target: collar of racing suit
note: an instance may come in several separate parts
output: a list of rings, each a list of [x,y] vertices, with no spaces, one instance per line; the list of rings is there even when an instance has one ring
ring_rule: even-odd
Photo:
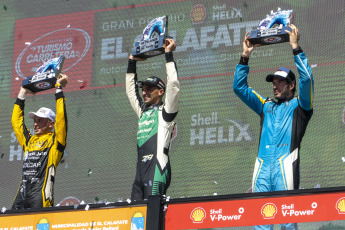
[[[277,102],[279,104],[292,100],[294,97],[293,95],[292,97],[283,99],[278,99]]]
[[[146,111],[154,108],[157,107],[161,106],[163,103],[164,102],[161,102],[156,104],[152,104],[148,106],[147,107],[144,103],[144,107],[143,111]]]

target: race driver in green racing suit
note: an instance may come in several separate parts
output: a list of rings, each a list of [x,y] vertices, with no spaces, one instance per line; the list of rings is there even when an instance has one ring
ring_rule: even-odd
[[[149,195],[164,195],[169,187],[171,178],[171,171],[168,153],[171,139],[175,124],[175,120],[178,110],[177,110],[180,86],[177,73],[176,64],[173,59],[173,52],[176,48],[176,44],[174,40],[170,39],[166,39],[165,49],[167,80],[166,86],[160,78],[152,76],[144,81],[137,81],[136,66],[136,61],[143,61],[146,59],[130,56],[126,78],[126,92],[132,107],[139,118],[138,124],[137,143],[138,156],[137,161],[136,174],[132,189],[131,198],[132,201],[141,201],[148,198]],[[140,97],[138,87],[142,87],[142,95],[143,99]],[[162,99],[164,94],[166,94],[164,104]]]

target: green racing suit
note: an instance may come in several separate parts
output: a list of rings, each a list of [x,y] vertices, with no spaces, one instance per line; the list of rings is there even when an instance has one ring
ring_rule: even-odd
[[[148,106],[144,103],[139,94],[136,70],[136,61],[130,59],[126,76],[126,92],[131,105],[139,119],[138,123],[137,142],[137,161],[136,174],[132,189],[131,200],[141,201],[148,198],[149,195],[165,194],[170,184],[171,176],[171,171],[169,157],[168,155],[171,139],[175,125],[175,120],[178,110],[177,111],[180,84],[179,84],[176,66],[171,52],[165,54],[166,58],[166,65],[167,79],[164,103],[155,104]]]

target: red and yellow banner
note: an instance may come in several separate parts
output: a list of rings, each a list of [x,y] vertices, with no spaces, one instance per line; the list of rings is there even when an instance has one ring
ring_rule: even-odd
[[[290,223],[311,222],[341,220],[345,220],[345,192],[324,194],[312,195],[300,195],[283,197],[263,198],[255,198],[236,200],[229,200],[206,202],[201,202],[177,204],[170,204],[168,207],[165,226],[166,230],[185,229],[192,229],[213,228],[260,225]]]
[[[0,230],[56,230],[117,230],[140,229],[145,229],[146,221],[146,206],[137,206],[133,207],[113,208],[91,210],[84,210],[80,211],[78,210],[54,212],[47,212],[28,214],[6,215],[0,216]]]

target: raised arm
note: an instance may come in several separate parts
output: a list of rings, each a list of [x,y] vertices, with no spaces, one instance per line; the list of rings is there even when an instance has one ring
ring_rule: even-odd
[[[174,114],[171,118],[173,119],[176,115],[178,111],[178,102],[180,95],[179,91],[180,87],[176,65],[173,58],[173,52],[176,48],[176,44],[174,40],[170,39],[167,39],[167,44],[165,48],[166,66],[167,79],[166,94],[164,106],[164,109],[167,114]]]
[[[240,62],[236,67],[236,69],[234,77],[233,88],[236,95],[248,106],[260,116],[262,112],[263,105],[265,102],[266,98],[264,98],[248,86],[247,77],[249,72],[249,68],[248,63],[250,55],[254,49],[259,45],[255,45],[251,44],[248,40],[248,32],[244,38],[243,45],[243,50]]]
[[[146,59],[133,57],[131,54],[128,61],[128,66],[126,76],[126,90],[127,96],[133,109],[139,118],[141,114],[143,102],[139,94],[139,91],[137,82],[136,65],[137,61],[141,61]]]
[[[56,139],[58,142],[58,151],[63,152],[66,146],[67,132],[67,123],[68,125],[67,119],[66,100],[62,90],[63,87],[65,87],[68,81],[68,77],[61,73],[57,81],[56,88],[56,92],[55,96],[56,100],[56,112],[55,131]]]
[[[32,135],[31,134],[27,128],[24,122],[24,112],[25,100],[26,94],[31,93],[33,93],[31,91],[22,87],[21,88],[18,97],[14,105],[11,121],[12,127],[14,131],[19,143],[23,150],[25,150],[25,147],[30,139]]]
[[[294,25],[290,25],[291,32],[287,31],[285,32],[289,33],[290,44],[293,50],[295,64],[297,68],[299,75],[300,75],[299,80],[299,103],[301,107],[305,110],[309,111],[313,108],[312,104],[313,98],[314,84],[314,80],[311,69],[308,63],[308,59],[306,58],[305,54],[301,48],[298,43],[299,39],[299,35],[298,28]]]

